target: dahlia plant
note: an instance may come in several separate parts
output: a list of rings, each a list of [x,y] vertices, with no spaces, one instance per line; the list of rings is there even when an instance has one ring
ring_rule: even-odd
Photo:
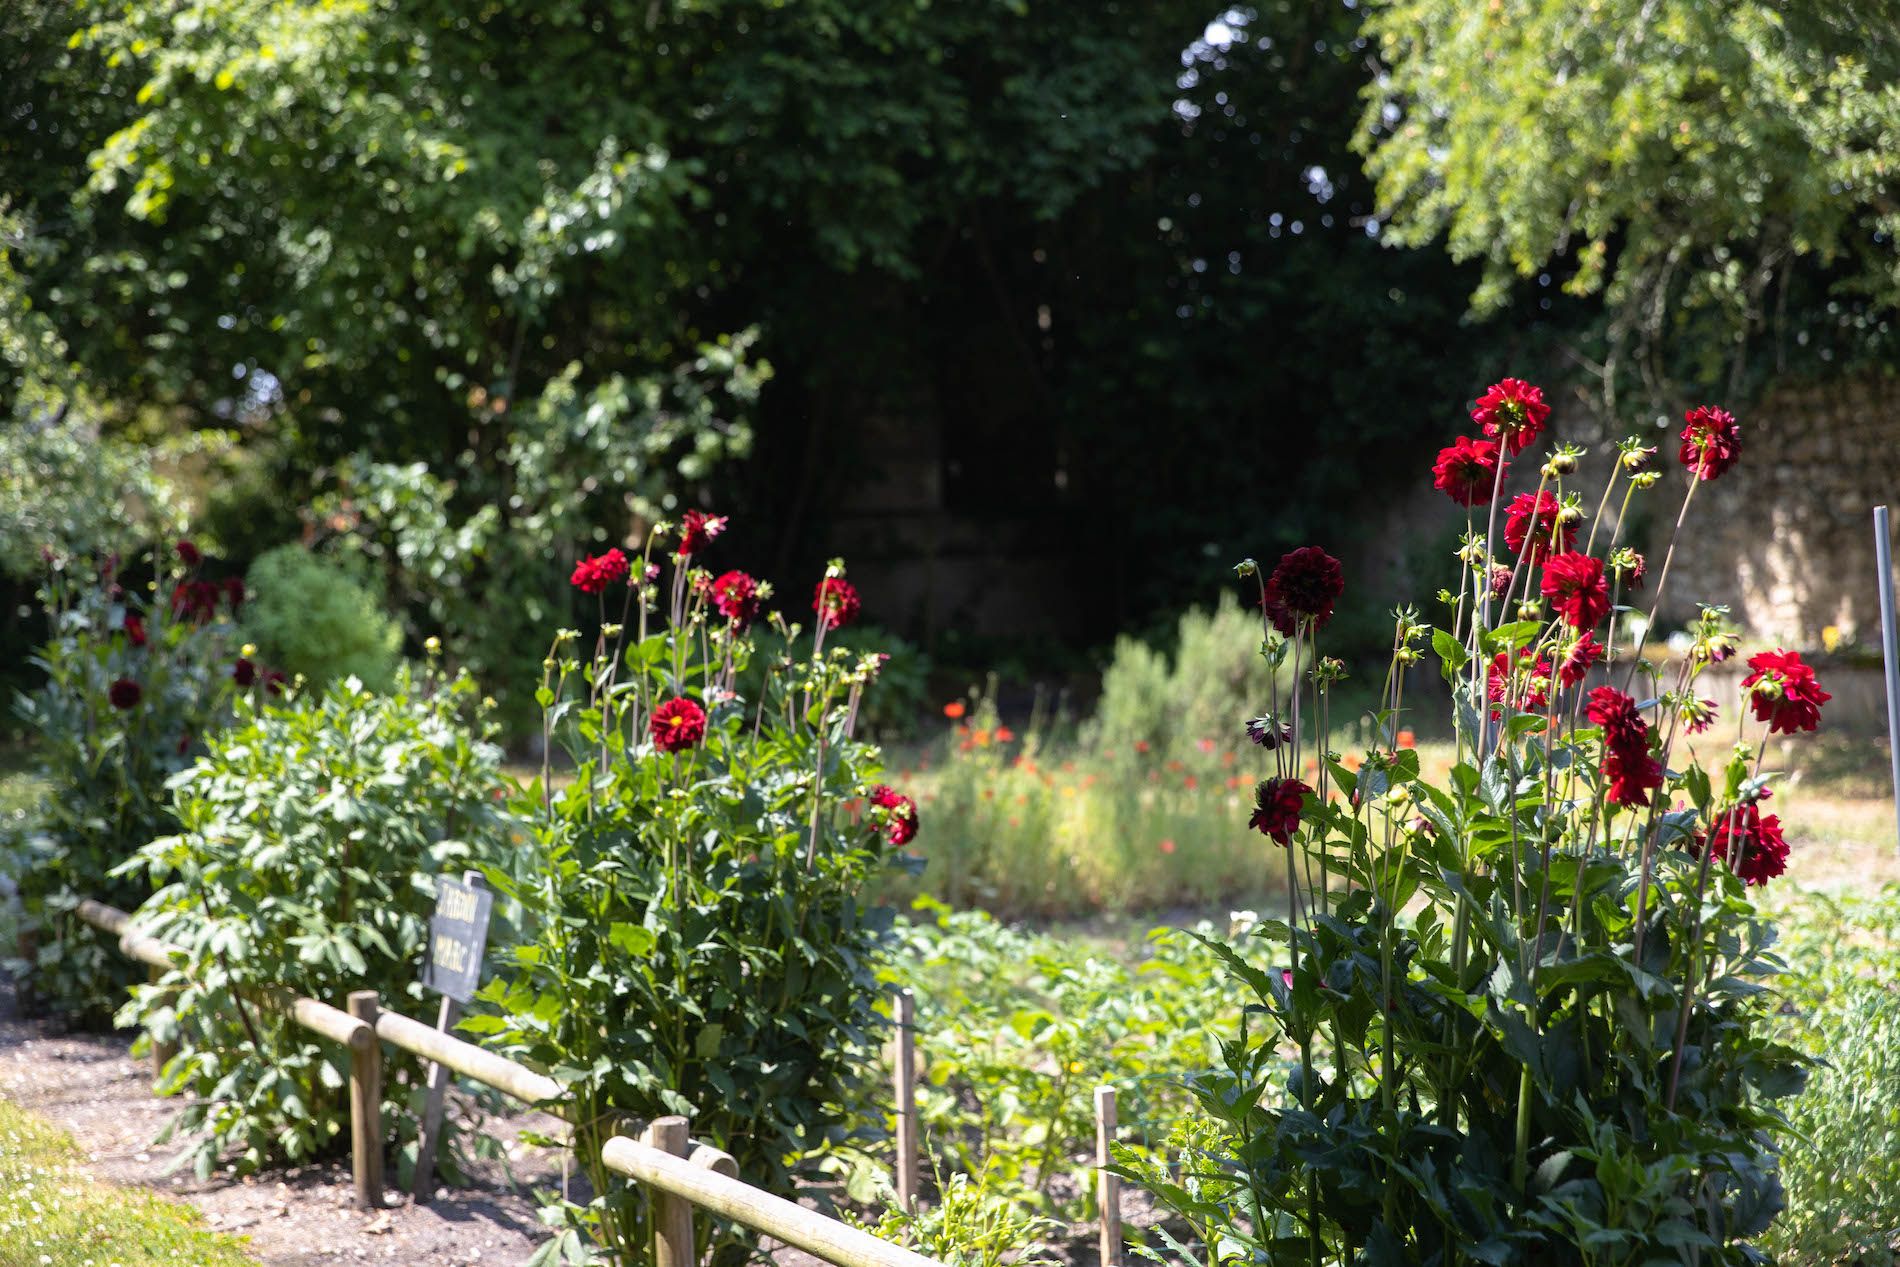
[[[1721,608],[1702,608],[1687,656],[1665,671],[1617,636],[1649,569],[1625,534],[1633,497],[1666,481],[1653,450],[1632,439],[1616,448],[1592,517],[1574,480],[1584,454],[1559,445],[1536,470],[1536,486],[1504,500],[1507,467],[1538,441],[1549,412],[1537,387],[1510,378],[1489,389],[1471,415],[1485,435],[1460,439],[1439,456],[1434,482],[1471,515],[1439,627],[1399,610],[1371,748],[1352,761],[1331,750],[1330,687],[1344,670],[1322,654],[1323,632],[1344,584],[1338,562],[1309,546],[1269,570],[1241,563],[1263,609],[1266,658],[1293,666],[1295,687],[1246,724],[1269,772],[1257,787],[1252,825],[1282,851],[1289,895],[1285,919],[1259,922],[1254,934],[1286,945],[1287,967],[1264,972],[1227,946],[1211,943],[1252,1003],[1241,1034],[1224,1045],[1222,1067],[1192,1084],[1211,1140],[1188,1183],[1124,1155],[1124,1167],[1209,1236],[1209,1261],[1435,1263],[1744,1263],[1782,1203],[1774,1132],[1786,1126],[1774,1105],[1806,1076],[1802,1058],[1768,1036],[1774,931],[1747,894],[1782,873],[1788,856],[1762,763],[1767,735],[1813,730],[1828,696],[1795,652],[1754,656],[1728,741],[1712,740],[1720,705],[1696,691],[1703,670],[1737,653]],[[1443,787],[1422,779],[1416,753],[1398,743],[1411,680],[1427,646],[1450,689],[1457,758]],[[1691,410],[1681,437],[1679,535],[1697,488],[1731,469],[1740,430],[1724,410]],[[1673,534],[1648,594],[1651,621],[1668,579]]]
[[[570,581],[595,602],[599,625],[590,647],[571,629],[556,634],[538,694],[549,752],[564,748],[572,768],[557,779],[551,763],[513,802],[533,839],[513,866],[489,867],[491,884],[521,909],[525,922],[480,998],[487,1011],[463,1024],[546,1070],[565,1087],[575,1155],[591,1183],[591,1201],[551,1205],[548,1216],[561,1230],[538,1260],[645,1262],[650,1240],[645,1200],[601,1165],[601,1144],[632,1121],[675,1112],[692,1117],[694,1136],[731,1152],[747,1180],[790,1195],[798,1160],[825,1141],[828,1105],[843,1101],[879,1032],[873,954],[884,933],[859,896],[871,879],[918,830],[912,799],[878,781],[878,750],[853,738],[861,702],[881,658],[825,648],[825,639],[858,616],[858,593],[835,562],[810,597],[811,639],[768,608],[772,587],[738,570],[714,574],[698,565],[726,522],[691,510],[678,527],[656,526],[637,559],[615,549],[581,560]],[[752,698],[736,690],[755,653],[752,628],[767,619],[785,645],[809,647],[766,663]],[[732,1230],[721,1229],[714,1257],[735,1262],[750,1253]]]

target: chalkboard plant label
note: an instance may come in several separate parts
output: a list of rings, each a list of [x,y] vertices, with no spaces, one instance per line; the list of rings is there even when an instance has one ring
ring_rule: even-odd
[[[490,891],[447,877],[437,878],[437,904],[431,919],[428,953],[424,965],[423,982],[428,988],[464,1004],[469,1001],[479,984],[492,899]]]

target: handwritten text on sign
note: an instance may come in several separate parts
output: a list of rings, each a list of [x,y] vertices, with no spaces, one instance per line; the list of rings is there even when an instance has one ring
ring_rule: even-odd
[[[487,890],[445,877],[437,878],[437,901],[430,927],[429,953],[424,968],[424,985],[459,1002],[468,1003],[479,984],[492,896]]]

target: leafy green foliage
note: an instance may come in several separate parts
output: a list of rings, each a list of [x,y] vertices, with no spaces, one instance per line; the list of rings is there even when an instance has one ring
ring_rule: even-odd
[[[242,629],[268,663],[294,677],[302,677],[314,692],[346,678],[355,678],[374,691],[387,688],[395,677],[402,631],[382,609],[374,593],[340,563],[293,544],[275,548],[256,558],[247,574],[249,597],[242,614]]]
[[[1244,749],[1246,736],[1234,716],[1236,706],[1265,708],[1275,673],[1260,654],[1259,617],[1245,613],[1230,593],[1223,593],[1214,611],[1191,607],[1179,617],[1171,654],[1130,637],[1117,639],[1112,660],[1103,673],[1101,698],[1084,740],[1096,747],[1131,757],[1142,753],[1157,762],[1192,759],[1210,738],[1221,751]]]
[[[1007,928],[981,912],[960,912],[920,899],[931,920],[901,921],[887,976],[893,986],[914,989],[920,1073],[919,1107],[926,1146],[940,1173],[976,1176],[973,1188],[1030,1216],[1058,1216],[1073,1223],[1097,1217],[1093,1172],[1095,1087],[1116,1086],[1126,1138],[1156,1140],[1187,1103],[1181,1080],[1218,1057],[1218,1035],[1238,1027],[1238,1010],[1213,958],[1197,941],[1156,930],[1145,956],[1130,964],[1107,949]]]
[[[19,697],[15,708],[34,738],[33,760],[42,795],[1,843],[6,868],[18,879],[23,934],[19,967],[26,995],[36,1006],[56,1006],[82,1024],[107,1022],[123,999],[124,987],[143,973],[112,942],[71,913],[87,897],[126,909],[137,907],[150,890],[136,878],[113,875],[113,869],[132,851],[173,828],[167,779],[192,763],[229,714],[235,637],[223,601],[203,624],[164,601],[142,603],[112,573],[96,579],[90,564],[67,558],[50,577],[45,592],[54,634],[34,659],[46,676],[39,690]]]
[[[376,989],[387,1007],[417,1016],[427,1004],[419,979],[437,878],[504,855],[508,827],[495,802],[500,790],[499,752],[470,729],[476,689],[471,679],[403,676],[388,695],[375,695],[353,680],[279,704],[245,709],[196,765],[174,777],[179,832],[147,844],[117,870],[157,886],[136,916],[143,928],[186,949],[181,962],[155,983],[139,987],[118,1018],[180,1048],[160,1074],[159,1090],[189,1099],[165,1134],[186,1133],[180,1160],[192,1160],[201,1178],[232,1153],[243,1170],[330,1154],[348,1143],[348,1053],[259,1002],[263,993],[278,988],[339,1004],[351,990]],[[422,1061],[392,1049],[384,1063],[384,1121],[397,1124],[407,1164],[412,1163],[424,1076]]]
[[[491,884],[522,911],[520,934],[479,998],[484,1010],[462,1024],[555,1077],[573,1108],[573,1150],[596,1195],[587,1207],[560,1204],[549,1216],[561,1229],[543,1260],[598,1254],[619,1263],[642,1262],[650,1244],[644,1196],[602,1167],[599,1148],[624,1120],[676,1113],[691,1116],[694,1135],[732,1153],[747,1181],[790,1195],[798,1158],[826,1140],[825,1106],[848,1098],[878,1026],[873,955],[882,933],[859,895],[888,858],[886,810],[864,804],[878,771],[876,751],[853,738],[853,718],[878,661],[823,647],[823,629],[797,661],[772,668],[756,697],[741,697],[731,688],[754,653],[750,638],[712,611],[688,559],[678,559],[663,591],[643,579],[658,533],[632,562],[634,593],[615,581],[599,598],[603,631],[584,653],[571,630],[556,635],[538,695],[548,743],[572,760],[572,778],[556,787],[547,768],[513,802],[533,834],[513,868],[488,867]],[[719,1261],[735,1261],[747,1252],[734,1231],[717,1233]]]
[[[1833,901],[1813,895],[1784,909],[1785,951],[1790,967],[1789,1018],[1795,1042],[1819,1061],[1804,1091],[1789,1105],[1789,1119],[1801,1142],[1788,1150],[1783,1165],[1789,1207],[1770,1229],[1764,1244],[1786,1260],[1805,1263],[1879,1262],[1893,1252],[1900,1219],[1900,994],[1900,893],[1890,887],[1881,894]]]
[[[1882,155],[1900,114],[1890,86],[1900,66],[1891,5],[1612,1],[1581,16],[1566,4],[1516,0],[1475,11],[1457,0],[1387,0],[1371,9],[1368,25],[1384,69],[1368,94],[1358,136],[1396,242],[1417,246],[1443,235],[1453,257],[1484,262],[1476,306],[1496,310],[1516,279],[1551,270],[1572,294],[1604,291],[1610,308],[1612,353],[1689,342],[1697,354],[1684,377],[1710,379],[1738,352],[1738,338],[1773,324],[1782,352],[1806,343],[1864,351],[1882,337],[1900,287],[1891,244],[1900,227],[1895,166]],[[1604,367],[1615,389],[1619,364]]]
[[[947,1267],[1002,1267],[1005,1262],[1024,1267],[1054,1267],[1058,1260],[1036,1251],[1057,1226],[1051,1221],[1026,1212],[990,1185],[988,1171],[978,1177],[958,1171],[939,1183],[936,1199],[926,1208],[912,1213],[897,1206],[894,1191],[881,1194],[886,1207],[878,1221],[867,1228],[883,1239],[906,1246]]]
[[[151,450],[102,435],[98,427],[68,413],[31,420],[17,418],[0,430],[0,572],[17,577],[37,576],[44,566],[43,550],[60,559],[98,558],[131,554],[154,535],[165,537],[183,529],[172,488],[155,470]]]

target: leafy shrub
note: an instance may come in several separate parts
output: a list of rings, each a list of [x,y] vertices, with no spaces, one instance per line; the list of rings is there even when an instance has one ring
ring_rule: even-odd
[[[301,676],[315,689],[352,676],[374,690],[385,689],[393,679],[401,643],[401,628],[383,611],[374,593],[341,562],[315,554],[295,544],[272,549],[254,560],[247,577],[252,597],[243,617],[244,631],[270,661],[294,676]]]
[[[128,556],[155,531],[168,536],[184,527],[172,487],[154,470],[150,450],[108,437],[79,413],[58,409],[36,418],[12,418],[0,427],[0,572],[31,578],[41,570],[43,552],[61,560]]]
[[[426,1002],[419,978],[436,877],[501,855],[507,826],[496,808],[499,752],[469,729],[476,688],[470,679],[410,678],[405,672],[389,695],[376,695],[352,680],[279,706],[242,707],[236,726],[213,740],[201,761],[175,778],[179,832],[146,845],[117,872],[160,885],[137,914],[142,927],[185,948],[185,960],[155,984],[139,987],[119,1018],[180,1046],[160,1075],[160,1092],[190,1098],[169,1129],[190,1135],[183,1152],[203,1178],[232,1149],[246,1172],[275,1160],[301,1161],[348,1145],[347,1052],[258,1003],[259,993],[276,986],[340,1005],[350,990],[375,989],[389,1008],[419,1015]],[[383,1085],[386,1119],[400,1123],[410,1163],[423,1070],[415,1056],[390,1050]]]
[[[539,693],[550,743],[569,753],[574,777],[557,788],[545,772],[517,797],[516,814],[532,824],[533,847],[518,875],[490,867],[491,882],[525,912],[524,938],[479,997],[490,1011],[463,1022],[552,1074],[575,1106],[573,1146],[597,1196],[548,1215],[563,1227],[544,1257],[598,1253],[620,1263],[643,1261],[649,1241],[644,1198],[601,1167],[599,1147],[624,1118],[690,1114],[695,1135],[731,1152],[748,1181],[791,1194],[797,1157],[821,1141],[826,1106],[854,1089],[878,1023],[872,957],[881,936],[859,893],[886,862],[906,806],[866,804],[878,771],[875,751],[853,738],[853,719],[878,662],[821,646],[828,631],[821,621],[810,650],[788,668],[775,665],[755,698],[731,690],[754,652],[742,620],[727,620],[681,556],[663,586],[645,583],[646,556],[630,561],[635,594],[625,592],[630,563],[614,551],[575,570],[575,584],[596,595],[604,630],[594,646],[578,653],[571,631],[556,636]],[[855,596],[835,564],[827,585],[839,625],[855,613]],[[730,1231],[717,1255],[729,1262],[748,1253]],[[691,529],[668,556],[689,554],[704,544]],[[631,628],[613,623],[627,605]]]
[[[1179,1183],[1134,1149],[1117,1153],[1123,1169],[1205,1234],[1208,1261],[1438,1263],[1462,1255],[1487,1264],[1746,1263],[1781,1205],[1776,1103],[1800,1089],[1807,1060],[1778,1038],[1773,1020],[1774,925],[1749,902],[1746,886],[1778,875],[1787,858],[1755,743],[1710,753],[1696,734],[1709,720],[1696,680],[1736,646],[1719,610],[1704,610],[1673,683],[1635,680],[1649,662],[1609,642],[1609,675],[1637,695],[1561,671],[1589,654],[1620,596],[1616,527],[1582,538],[1585,499],[1571,484],[1582,454],[1560,449],[1506,519],[1509,554],[1475,538],[1460,548],[1462,583],[1439,630],[1399,611],[1372,744],[1355,769],[1330,750],[1330,693],[1342,670],[1323,656],[1321,634],[1343,583],[1337,562],[1312,547],[1287,554],[1269,576],[1249,560],[1239,568],[1272,625],[1267,654],[1296,669],[1286,720],[1318,719],[1319,772],[1307,785],[1301,727],[1265,723],[1252,824],[1286,851],[1287,917],[1258,925],[1251,955],[1207,937],[1245,1011],[1246,1028],[1223,1045],[1219,1067],[1191,1079],[1202,1142],[1192,1185]],[[1457,760],[1442,785],[1423,776],[1418,753],[1396,743],[1408,673],[1426,639],[1453,694]],[[1825,698],[1796,656],[1755,656],[1742,698],[1728,703],[1785,732],[1813,728]],[[1732,419],[1701,409],[1691,414],[1680,451],[1688,473],[1681,509],[1736,457]],[[1488,392],[1475,416],[1518,449],[1533,440],[1544,409],[1536,389],[1509,379]],[[1481,505],[1496,496],[1503,469],[1492,444],[1488,467],[1450,450],[1440,464],[1439,487]],[[1626,475],[1631,494],[1659,483],[1649,449],[1633,438],[1614,457],[1602,505]],[[1659,596],[1669,576],[1666,559],[1648,593]]]
[[[182,588],[173,599],[143,604],[109,572],[97,579],[90,568],[68,559],[54,572],[44,592],[54,632],[33,661],[46,675],[41,689],[17,699],[17,713],[34,734],[33,761],[41,796],[0,844],[18,887],[22,932],[19,969],[24,989],[37,1006],[56,1006],[79,1024],[104,1024],[123,1000],[125,986],[143,975],[103,936],[72,914],[79,900],[90,897],[127,909],[138,906],[150,890],[136,877],[114,875],[112,869],[142,844],[173,829],[167,779],[193,762],[208,738],[229,717],[235,651],[228,592],[184,566],[167,578]]]
[[[1051,1220],[1030,1214],[990,1185],[988,1170],[974,1177],[966,1172],[952,1173],[946,1180],[939,1177],[937,1197],[931,1204],[912,1213],[897,1206],[894,1191],[881,1193],[877,1203],[885,1207],[876,1224],[859,1223],[882,1238],[911,1248],[933,1260],[954,1267],[1055,1267],[1059,1260],[1039,1251],[1045,1239],[1061,1229]]]
[[[1900,1229],[1900,984],[1900,891],[1890,887],[1877,898],[1848,898],[1837,904],[1815,896],[1787,911],[1792,1026],[1797,1043],[1820,1061],[1803,1093],[1791,1103],[1788,1116],[1803,1144],[1788,1151],[1783,1168],[1789,1207],[1771,1228],[1764,1244],[1783,1259],[1801,1263],[1888,1262],[1896,1247],[1896,1229]]]

